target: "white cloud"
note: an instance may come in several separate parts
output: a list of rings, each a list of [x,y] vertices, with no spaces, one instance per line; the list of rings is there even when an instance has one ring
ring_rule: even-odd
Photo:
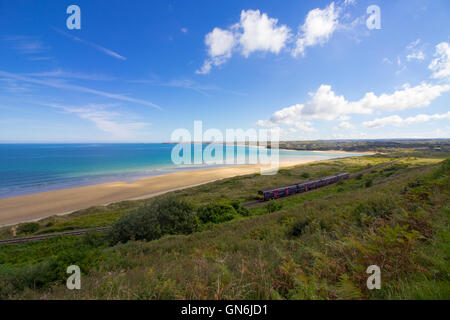
[[[273,113],[269,120],[259,120],[256,125],[264,127],[284,125],[292,127],[299,123],[303,123],[308,120],[333,120],[337,118],[345,122],[348,118],[348,114],[371,114],[375,111],[382,111],[389,112],[427,106],[436,98],[440,96],[443,92],[450,91],[450,85],[435,85],[423,83],[412,88],[407,84],[400,89],[391,94],[382,94],[378,96],[371,92],[366,93],[360,100],[353,101],[349,101],[343,96],[336,95],[330,85],[321,85],[316,92],[310,94],[310,100],[303,104],[297,104],[277,111]],[[346,124],[342,124],[342,127],[351,128]]]
[[[239,36],[239,42],[241,46],[241,51],[244,56],[247,57],[252,53],[256,51],[268,51],[277,54],[283,49],[290,35],[290,29],[285,25],[277,26],[278,22],[278,19],[268,17],[266,13],[261,14],[259,10],[244,10],[241,14],[241,18],[239,26],[242,30],[242,32]]]
[[[195,71],[196,74],[209,74],[212,68],[212,62],[209,60],[205,60],[201,68]]]
[[[425,59],[425,55],[422,51],[419,51],[411,53],[406,56],[407,60],[408,61],[415,60],[419,60],[421,61]]]
[[[247,57],[252,53],[256,51],[266,51],[278,54],[284,47],[290,35],[289,28],[284,25],[278,26],[278,20],[273,18],[269,18],[265,12],[261,14],[259,10],[243,10],[241,13],[240,21],[226,30],[217,27],[205,36],[205,41],[209,58],[205,60],[202,67],[195,72],[198,74],[208,74],[211,70],[213,66],[218,66],[226,62],[232,55],[234,51],[239,51],[243,56]]]
[[[186,28],[181,28],[181,32],[184,33],[188,33],[188,29]]]
[[[306,47],[310,46],[321,45],[327,42],[337,27],[339,23],[338,19],[339,13],[337,9],[335,11],[334,1],[328,6],[322,10],[318,8],[312,10],[308,13],[304,24],[299,28],[300,30],[295,49],[291,52],[293,56],[297,56],[300,54],[304,56]]]
[[[231,31],[218,28],[214,28],[212,32],[208,33],[205,38],[205,43],[208,48],[208,54],[210,59],[205,60],[203,65],[200,70],[195,71],[198,74],[207,74],[211,71],[212,65],[218,66],[224,63],[231,57],[233,49],[237,42],[234,35]]]
[[[450,90],[450,85],[435,85],[424,82],[412,88],[407,83],[400,89],[391,94],[382,94],[378,96],[371,92],[367,93],[361,100],[353,103],[359,106],[360,109],[367,110],[394,111],[427,106],[436,98],[440,96],[443,93]]]
[[[416,40],[412,42],[407,45],[407,49],[410,50],[414,49],[421,41],[420,37],[419,39]]]
[[[347,130],[356,128],[352,125],[352,124],[347,121],[343,121],[337,126],[333,127],[334,130]]]
[[[448,78],[450,75],[450,46],[448,42],[442,42],[436,45],[436,50],[434,56],[436,57],[430,64],[428,68],[433,71],[432,78]]]
[[[378,118],[374,120],[365,122],[362,124],[366,127],[373,128],[385,127],[383,126],[390,125],[400,126],[417,123],[421,123],[435,120],[450,119],[450,111],[443,114],[436,114],[430,115],[424,114],[420,114],[416,116],[410,117],[404,119],[397,115],[382,118]]]
[[[205,42],[208,47],[208,53],[211,58],[223,57],[227,58],[231,57],[231,53],[233,48],[235,44],[235,39],[233,33],[227,30],[223,30],[219,28],[215,28],[212,32],[206,35]]]
[[[421,61],[425,59],[425,55],[423,51],[417,48],[417,47],[421,41],[421,39],[418,39],[412,42],[407,45],[406,49],[408,53],[406,56],[406,60],[409,61],[413,60],[417,60]]]
[[[298,27],[298,33],[294,38],[289,27],[278,23],[278,19],[269,17],[266,13],[262,13],[258,10],[242,10],[239,22],[231,26],[225,30],[217,28],[206,35],[205,42],[207,46],[209,58],[205,60],[201,68],[196,70],[196,74],[208,74],[213,67],[224,63],[232,56],[233,52],[239,52],[246,58],[256,51],[278,54],[285,48],[292,56],[305,55],[306,48],[318,45],[324,45],[331,37],[335,31],[339,29],[353,32],[355,28],[364,24],[364,17],[355,18],[349,25],[344,22],[350,19],[350,14],[341,14],[347,5],[355,5],[355,0],[346,0],[338,3],[332,2],[323,9],[315,8],[307,13],[304,23]],[[338,21],[341,16],[343,21]],[[214,48],[218,48],[218,54]],[[292,37],[296,41],[291,41]]]

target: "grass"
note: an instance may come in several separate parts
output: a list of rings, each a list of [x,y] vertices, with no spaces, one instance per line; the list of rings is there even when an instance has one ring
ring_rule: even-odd
[[[106,234],[88,234],[85,238],[59,237],[40,242],[3,246],[0,251],[0,298],[61,299],[450,299],[449,162],[437,157],[408,157],[396,164],[329,187],[281,200],[270,205],[249,208],[249,217],[237,216],[234,220],[218,224],[210,224],[201,231],[188,235],[171,235],[152,241],[129,241],[123,244],[109,243]],[[343,171],[356,172],[392,160],[391,156],[379,156],[339,159],[309,164],[281,170],[277,176],[252,175],[228,179],[193,188],[177,191],[171,194],[196,206],[234,200],[251,201],[257,190],[304,180],[302,176],[305,172],[312,178]],[[138,200],[85,210],[63,217],[51,218],[46,222],[40,222],[39,232],[59,230],[70,227],[98,226],[111,224],[125,214],[151,200]],[[63,266],[77,263],[82,269],[82,290],[70,291],[65,288]],[[382,290],[369,291],[365,284],[368,276],[364,270],[373,263],[381,267]],[[45,226],[51,220],[53,225]]]

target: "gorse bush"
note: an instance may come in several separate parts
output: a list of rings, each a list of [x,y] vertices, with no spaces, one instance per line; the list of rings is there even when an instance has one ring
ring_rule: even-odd
[[[40,225],[37,223],[23,223],[18,226],[17,230],[19,233],[23,233],[25,234],[29,233],[33,233],[39,230]]]
[[[221,204],[211,204],[204,206],[200,207],[197,211],[197,215],[200,221],[205,224],[208,223],[220,223],[232,220],[237,214],[236,208],[231,205]]]
[[[112,230],[111,235],[113,242],[126,242],[129,240],[154,240],[160,238],[165,235],[184,234],[188,234],[192,233],[198,229],[198,221],[193,206],[185,201],[172,197],[162,197],[144,205],[144,206],[129,214],[124,216],[112,226]]]
[[[245,216],[249,216],[250,214],[249,210],[247,208],[243,207],[239,201],[235,200],[233,201],[231,201],[230,204],[236,211],[239,215]]]

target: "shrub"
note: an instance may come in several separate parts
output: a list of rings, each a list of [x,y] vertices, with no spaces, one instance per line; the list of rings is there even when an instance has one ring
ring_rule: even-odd
[[[201,222],[205,224],[208,223],[220,223],[232,220],[238,214],[234,206],[225,204],[209,204],[211,205],[206,205],[199,208],[197,212],[197,215]]]
[[[302,235],[304,232],[306,227],[309,225],[310,221],[307,217],[303,217],[299,219],[298,219],[293,223],[291,229],[290,227],[289,235],[294,237],[298,237]]]
[[[235,209],[237,213],[243,216],[249,216],[250,214],[249,210],[247,208],[243,207],[242,206],[238,200],[233,200],[235,201],[230,202],[231,206]]]
[[[192,205],[182,200],[179,200],[173,197],[164,197],[145,204],[144,206],[129,214],[124,216],[112,226],[112,231],[111,233],[113,242],[125,242],[129,240],[152,240],[157,239],[165,235],[182,234],[190,234],[198,229],[198,222]]]
[[[365,187],[368,188],[372,186],[373,184],[373,180],[371,179],[369,180],[367,180],[365,184]]]
[[[37,231],[39,229],[40,225],[37,223],[24,223],[19,225],[17,231],[18,229],[19,233],[33,233]]]
[[[91,247],[98,247],[105,246],[109,244],[108,241],[110,237],[110,235],[106,232],[90,231],[85,234],[82,238],[82,243]]]
[[[306,172],[305,172],[301,174],[301,177],[306,179],[310,177],[310,174]]]
[[[266,206],[267,212],[270,213],[280,210],[282,208],[282,204],[281,202],[269,201]]]

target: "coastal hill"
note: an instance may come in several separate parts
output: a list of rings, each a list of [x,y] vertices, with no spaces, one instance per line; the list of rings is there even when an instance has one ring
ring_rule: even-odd
[[[91,232],[81,237],[61,236],[41,241],[2,245],[0,252],[0,298],[63,299],[355,299],[449,299],[449,200],[450,154],[432,147],[426,151],[420,148],[366,156],[322,161],[282,169],[276,176],[249,175],[226,179],[145,200],[127,201],[83,210],[64,216],[56,216],[14,227],[19,237],[96,227],[113,226],[110,232]],[[310,192],[252,206],[245,205],[253,201],[258,190],[312,179],[344,171],[352,173],[354,178]],[[69,291],[65,286],[66,267],[72,264],[80,266],[82,273],[82,290]],[[368,290],[366,268],[377,264],[381,269],[381,290]],[[11,227],[0,228],[0,238],[11,238]],[[377,170],[379,164],[389,164]]]

